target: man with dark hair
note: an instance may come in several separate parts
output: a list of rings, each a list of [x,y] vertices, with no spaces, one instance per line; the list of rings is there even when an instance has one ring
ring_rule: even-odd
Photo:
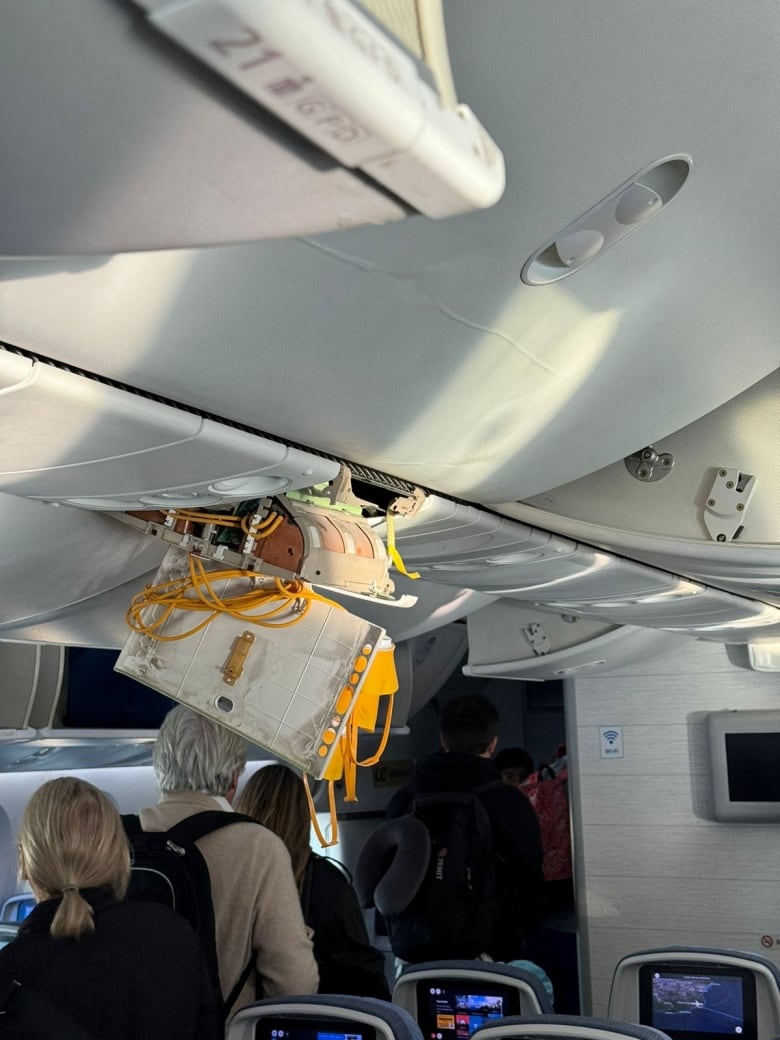
[[[518,790],[503,783],[492,759],[498,739],[499,717],[495,706],[485,695],[466,695],[450,701],[442,708],[440,718],[442,750],[417,763],[410,783],[392,798],[387,815],[395,818],[410,811],[416,795],[438,792],[470,792],[477,795],[485,809],[490,823],[493,847],[484,851],[492,857],[496,868],[497,902],[491,938],[485,951],[495,960],[507,961],[523,957],[526,937],[536,926],[544,910],[544,897],[541,841],[537,816],[527,798]]]
[[[499,725],[499,716],[495,705],[484,695],[473,695],[457,698],[446,703],[442,709],[440,717],[441,741],[445,752],[491,757],[497,744]]]
[[[521,787],[534,772],[535,768],[533,758],[527,750],[519,747],[504,748],[496,755],[495,764],[503,782],[512,786]]]

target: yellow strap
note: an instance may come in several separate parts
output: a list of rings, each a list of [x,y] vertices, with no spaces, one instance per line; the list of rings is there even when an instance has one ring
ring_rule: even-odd
[[[373,755],[366,759],[361,761],[357,761],[356,765],[362,767],[371,766],[378,763],[386,747],[389,737],[391,725],[394,702],[395,690],[385,695],[389,697],[386,716],[383,728],[383,732],[379,747]]]
[[[309,806],[311,823],[321,847],[325,848],[337,845],[339,840],[338,829],[338,821],[335,800],[335,785],[333,780],[328,780],[328,796],[331,830],[332,837],[330,841],[326,840],[319,825],[316,810],[310,790],[307,774],[301,773]]]
[[[417,572],[408,572],[395,543],[395,536],[394,515],[389,509],[386,515],[387,533],[387,552],[393,564],[398,571],[405,576],[411,579],[419,579],[421,575]]]

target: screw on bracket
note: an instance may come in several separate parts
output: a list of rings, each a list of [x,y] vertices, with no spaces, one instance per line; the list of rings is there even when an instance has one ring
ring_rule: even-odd
[[[627,457],[624,461],[627,469],[635,479],[646,483],[655,482],[667,476],[674,464],[674,457],[669,453],[659,453],[655,446],[650,445]]]
[[[742,530],[749,503],[756,486],[756,476],[743,473],[736,469],[719,468],[716,472],[706,503],[703,519],[708,532],[712,539],[722,543],[736,539]]]

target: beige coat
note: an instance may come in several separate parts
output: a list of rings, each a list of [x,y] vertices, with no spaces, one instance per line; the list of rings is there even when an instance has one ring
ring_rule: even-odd
[[[319,979],[311,942],[307,936],[288,852],[283,842],[271,830],[249,823],[237,823],[205,836],[197,842],[210,871],[221,988],[224,996],[229,994],[254,951],[257,974],[262,983],[262,993],[255,993],[255,979],[251,976],[233,1007],[233,1012],[257,998],[316,993]],[[141,825],[145,831],[166,830],[198,811],[224,809],[224,803],[202,793],[186,791],[162,796],[161,802],[140,812]]]

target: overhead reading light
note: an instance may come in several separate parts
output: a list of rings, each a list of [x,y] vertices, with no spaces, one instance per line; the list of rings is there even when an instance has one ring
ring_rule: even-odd
[[[621,185],[585,214],[578,218],[533,254],[523,267],[521,278],[527,285],[543,285],[559,280],[582,268],[655,215],[675,196],[686,181],[692,166],[692,158],[686,155],[678,155],[663,159],[642,170]]]

